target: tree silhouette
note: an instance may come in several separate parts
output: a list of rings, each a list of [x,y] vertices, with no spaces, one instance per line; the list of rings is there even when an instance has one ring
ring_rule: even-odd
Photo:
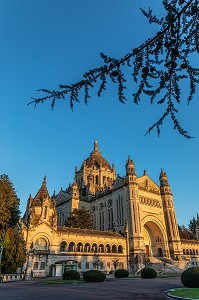
[[[113,84],[117,85],[118,91],[118,98],[121,103],[125,103],[127,100],[125,93],[128,68],[131,72],[133,81],[137,84],[137,90],[133,93],[134,103],[138,104],[142,101],[141,97],[144,95],[148,96],[151,104],[165,105],[165,111],[153,125],[147,130],[146,134],[150,134],[153,129],[156,129],[159,136],[160,128],[167,117],[170,117],[176,130],[186,138],[192,138],[178,121],[176,104],[181,103],[181,86],[185,80],[189,80],[189,93],[187,97],[187,102],[189,105],[196,91],[196,86],[199,81],[199,68],[195,68],[190,61],[194,53],[199,54],[199,5],[198,0],[163,0],[162,3],[166,13],[164,18],[157,18],[149,7],[148,11],[141,9],[142,13],[148,20],[150,24],[154,23],[159,27],[158,31],[153,38],[149,38],[136,48],[122,57],[117,59],[101,53],[101,57],[103,61],[103,65],[90,70],[84,73],[82,80],[68,85],[59,85],[59,90],[39,89],[45,95],[39,98],[35,98],[28,104],[33,104],[36,106],[47,101],[51,101],[51,107],[54,108],[56,101],[68,97],[72,110],[75,102],[79,102],[80,91],[83,90],[85,103],[88,103],[90,97],[90,89],[99,85],[97,93],[99,97],[106,89],[107,81],[110,80]]]
[[[19,220],[20,214],[19,206],[20,200],[17,196],[13,183],[10,180],[8,176],[4,174],[5,175],[0,175],[0,235],[4,235],[7,229],[11,227],[12,228],[14,228],[17,224]]]
[[[84,229],[93,229],[93,225],[92,216],[89,211],[88,211],[84,208],[80,208],[82,209],[74,209],[71,213],[70,217],[66,220],[65,225],[66,227],[70,227]]]

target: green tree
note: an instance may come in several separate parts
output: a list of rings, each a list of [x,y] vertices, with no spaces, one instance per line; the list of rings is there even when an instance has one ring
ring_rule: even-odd
[[[5,234],[4,241],[4,246],[2,258],[2,263],[1,267],[2,273],[16,273],[16,272],[19,267],[21,272],[23,265],[25,261],[25,243],[22,236],[20,232],[17,228],[8,228]]]
[[[190,221],[190,223],[188,225],[189,230],[191,231],[194,236],[196,233],[196,229],[197,221],[194,216]]]
[[[17,196],[14,186],[7,175],[3,174],[5,175],[0,175],[0,235],[5,234],[6,230],[10,227],[14,228],[16,225],[19,219],[20,215],[19,204],[20,200]]]
[[[193,67],[194,59],[193,54],[199,54],[199,37],[198,22],[199,1],[195,0],[163,0],[162,4],[165,10],[165,14],[160,18],[154,15],[150,7],[147,12],[141,8],[142,13],[148,20],[150,24],[156,24],[157,28],[156,34],[139,45],[121,58],[114,58],[102,53],[101,57],[103,61],[102,66],[86,71],[81,80],[71,84],[63,85],[59,84],[59,90],[40,89],[39,91],[45,94],[41,98],[33,98],[32,104],[36,105],[50,100],[52,108],[57,100],[69,98],[70,107],[73,108],[74,102],[80,102],[79,97],[83,92],[86,105],[91,97],[89,89],[99,86],[97,93],[98,97],[106,90],[107,82],[111,82],[117,86],[118,90],[118,98],[121,103],[125,103],[127,100],[125,93],[127,77],[126,75],[129,70],[132,75],[132,80],[137,84],[137,89],[133,94],[134,103],[138,104],[146,99],[143,95],[148,97],[151,104],[164,105],[164,112],[151,127],[147,130],[146,134],[149,134],[155,128],[160,135],[160,128],[167,117],[170,117],[176,130],[187,139],[192,137],[183,129],[177,118],[178,109],[176,108],[181,101],[181,88],[185,80],[189,80],[189,88],[187,96],[187,102],[189,105],[196,91],[196,86],[199,81],[199,68]]]
[[[179,234],[181,239],[192,240],[196,239],[195,234],[183,225],[179,226],[178,224]]]
[[[2,273],[15,273],[17,270],[17,268],[22,268],[25,258],[25,244],[22,237],[19,226],[17,224],[19,220],[20,215],[19,204],[20,200],[17,196],[14,186],[7,175],[3,174],[5,175],[0,175],[0,235],[3,235],[4,237],[2,260],[1,269]]]
[[[88,211],[84,208],[80,208],[82,209],[74,209],[71,214],[69,218],[66,220],[65,225],[67,227],[79,228],[84,229],[93,229],[93,225],[92,216],[89,211]]]

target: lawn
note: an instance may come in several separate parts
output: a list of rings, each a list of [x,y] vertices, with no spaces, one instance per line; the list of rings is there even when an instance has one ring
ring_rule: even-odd
[[[169,295],[176,296],[189,299],[199,299],[199,288],[178,288],[180,289],[176,289],[170,290],[167,294]]]
[[[45,284],[79,284],[84,283],[86,282],[82,279],[78,280],[62,280],[60,279],[56,280],[52,279],[54,280],[42,279],[44,280],[40,279],[39,279],[34,280],[38,283]]]
[[[167,278],[176,277],[180,277],[181,275],[181,273],[165,273],[161,274],[157,274],[157,278]],[[141,276],[139,275],[131,276],[130,274],[129,278],[141,278]]]

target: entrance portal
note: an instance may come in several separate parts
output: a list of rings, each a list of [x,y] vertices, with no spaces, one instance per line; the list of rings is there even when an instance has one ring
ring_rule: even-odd
[[[157,256],[161,257],[164,256],[164,239],[162,231],[158,224],[152,221],[149,221],[145,223],[143,229],[143,234],[145,250],[146,255],[150,257],[151,256]]]
[[[157,250],[157,254],[160,258],[161,256],[162,258],[163,254],[162,248],[158,248]]]

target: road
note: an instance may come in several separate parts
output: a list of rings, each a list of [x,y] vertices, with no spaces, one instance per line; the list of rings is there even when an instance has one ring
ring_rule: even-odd
[[[47,284],[37,283],[34,281],[20,281],[0,284],[0,300],[34,300],[38,299],[47,300],[90,300],[107,299],[111,300],[128,299],[134,300],[135,299],[144,300],[165,299],[164,292],[166,290],[177,287],[183,287],[179,278],[167,278],[145,279],[117,279],[113,278],[101,283],[91,283],[69,284]]]

